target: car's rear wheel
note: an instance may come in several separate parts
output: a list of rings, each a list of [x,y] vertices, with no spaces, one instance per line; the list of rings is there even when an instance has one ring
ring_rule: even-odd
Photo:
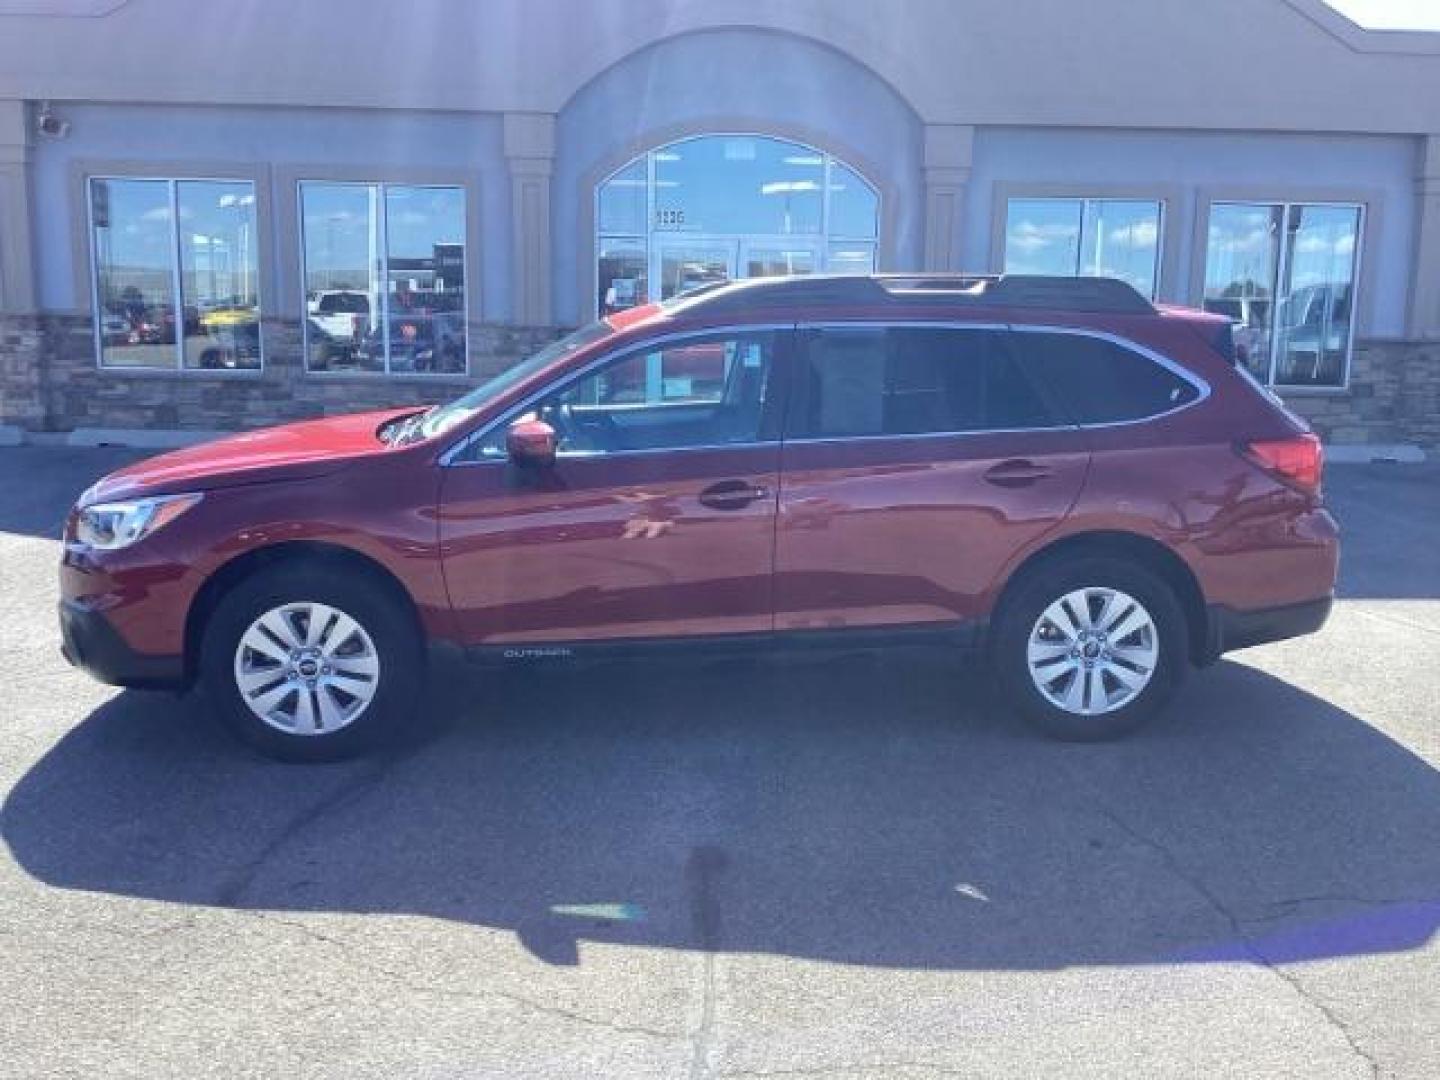
[[[367,750],[400,734],[417,700],[422,680],[422,650],[412,618],[383,587],[359,574],[341,574],[331,567],[296,563],[265,569],[225,594],[207,626],[200,657],[205,692],[230,730],[266,755],[288,761],[336,760]]]
[[[1050,736],[1071,741],[1096,741],[1121,737],[1148,721],[1165,703],[1185,674],[1186,624],[1179,602],[1163,579],[1142,566],[1108,557],[1090,556],[1043,565],[1014,587],[998,614],[992,649],[998,679],[1008,701],[1035,726]]]

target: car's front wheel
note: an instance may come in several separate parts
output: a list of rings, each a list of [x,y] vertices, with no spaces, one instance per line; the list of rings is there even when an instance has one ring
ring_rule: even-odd
[[[201,672],[206,694],[229,728],[245,741],[270,757],[290,761],[322,761],[349,757],[397,735],[417,702],[422,680],[422,650],[412,619],[384,588],[360,575],[339,573],[331,567],[296,563],[269,568],[240,583],[223,597],[208,624],[202,647]]]
[[[1114,558],[1093,556],[1043,566],[1018,584],[998,614],[992,648],[999,682],[1009,702],[1042,732],[1069,741],[1096,741],[1124,736],[1151,718],[1163,705],[1185,674],[1186,627],[1182,609],[1167,582],[1144,567]]]

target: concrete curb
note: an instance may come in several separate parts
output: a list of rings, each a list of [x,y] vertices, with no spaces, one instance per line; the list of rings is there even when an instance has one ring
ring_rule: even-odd
[[[1326,444],[1324,450],[1327,464],[1359,464],[1382,463],[1419,464],[1427,460],[1426,453],[1420,447],[1410,444],[1338,445]]]
[[[220,438],[235,433],[224,431],[204,431],[91,428],[77,428],[66,436],[64,444],[71,447],[120,447],[142,449],[172,449],[190,446]]]

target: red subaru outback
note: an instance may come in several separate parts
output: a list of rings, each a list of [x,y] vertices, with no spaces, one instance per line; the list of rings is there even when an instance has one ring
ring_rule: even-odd
[[[347,754],[403,729],[414,714],[429,650],[526,662],[684,641],[720,648],[932,639],[984,649],[1012,707],[1055,737],[1098,740],[1128,732],[1156,712],[1188,669],[1236,648],[1318,630],[1329,612],[1337,566],[1337,525],[1321,504],[1321,449],[1314,435],[1236,364],[1227,321],[1200,312],[1155,307],[1120,281],[1086,279],[882,276],[754,281],[715,286],[589,325],[448,405],[324,419],[239,435],[121,469],[86,491],[66,522],[60,615],[67,657],[102,680],[131,687],[203,685],[216,711],[248,741],[279,758],[319,759]]]

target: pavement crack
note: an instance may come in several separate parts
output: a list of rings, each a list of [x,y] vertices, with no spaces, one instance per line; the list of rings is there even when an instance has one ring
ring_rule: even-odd
[[[479,1001],[486,1000],[500,1000],[528,1011],[567,1020],[619,1034],[634,1035],[666,1040],[679,1039],[681,1034],[638,1025],[627,1025],[604,1020],[573,1010],[540,1002],[526,996],[492,988],[474,989],[426,984],[405,973],[386,966],[357,953],[352,943],[342,938],[322,932],[300,921],[262,912],[245,912],[260,921],[290,928],[339,951],[349,963],[368,974],[384,979],[410,992],[441,998]]]
[[[291,818],[267,844],[216,890],[215,904],[228,908],[238,907],[247,892],[266,865],[302,833],[320,821],[364,797],[372,789],[379,784],[400,758],[379,759],[368,768],[344,782],[300,813]]]
[[[1168,870],[1205,901],[1208,906],[1225,920],[1243,951],[1257,965],[1276,977],[1338,1033],[1355,1056],[1365,1063],[1371,1076],[1378,1079],[1382,1071],[1378,1062],[1358,1041],[1342,1017],[1321,998],[1307,990],[1297,976],[1266,956],[1248,933],[1245,920],[1230,909],[1201,877],[1185,868],[1163,843],[1136,829],[1106,807],[1095,806],[1096,812],[1124,834],[1156,854]]]
[[[701,991],[701,1009],[697,1024],[691,1033],[692,1053],[690,1077],[696,1080],[712,1075],[711,1057],[716,1016],[716,958],[720,928],[720,914],[715,882],[726,863],[725,855],[719,848],[703,846],[692,850],[685,868],[691,905],[692,929],[702,954]]]

